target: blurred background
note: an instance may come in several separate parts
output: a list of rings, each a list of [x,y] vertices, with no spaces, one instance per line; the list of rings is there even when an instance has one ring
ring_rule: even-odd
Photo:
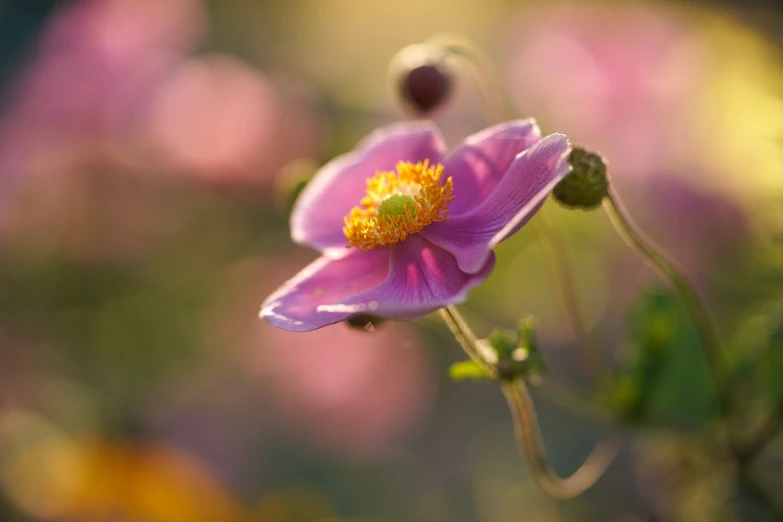
[[[551,202],[543,209],[565,244],[584,317],[600,352],[594,361],[581,360],[561,314],[540,246],[529,226],[498,249],[498,267],[486,284],[472,291],[465,313],[482,334],[494,325],[510,327],[525,313],[538,318],[540,346],[552,381],[624,411],[621,421],[603,418],[542,390],[533,392],[554,466],[564,474],[576,468],[595,442],[621,424],[627,435],[619,459],[594,489],[574,500],[556,503],[540,491],[517,453],[507,406],[492,383],[454,383],[447,378],[447,366],[462,357],[459,348],[434,316],[410,323],[384,323],[369,331],[338,325],[304,335],[275,330],[256,318],[262,299],[317,255],[291,244],[286,219],[294,185],[331,157],[348,150],[373,127],[405,117],[386,73],[397,50],[444,30],[465,34],[488,52],[519,116],[535,116],[545,131],[556,131],[607,156],[613,181],[637,222],[684,268],[708,303],[727,347],[748,426],[756,426],[783,396],[783,5],[777,0],[730,0],[650,3],[489,0],[60,0],[3,0],[0,4],[0,521],[302,522],[708,521],[763,520],[769,514],[737,485],[732,468],[714,455],[708,431],[717,411],[701,353],[670,294],[616,235],[603,213],[566,212]],[[449,102],[433,114],[451,146],[488,124],[471,77],[456,70]],[[769,442],[754,468],[773,497],[783,498],[783,436]],[[663,325],[665,348],[657,347],[651,324]],[[595,382],[596,365],[618,378]]]

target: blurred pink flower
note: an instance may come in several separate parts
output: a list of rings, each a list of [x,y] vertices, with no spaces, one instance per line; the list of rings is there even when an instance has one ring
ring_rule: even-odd
[[[154,150],[174,167],[183,170],[217,170],[224,168],[235,170],[257,159],[256,150],[268,141],[273,131],[271,114],[275,109],[272,103],[272,89],[266,80],[251,68],[234,59],[220,56],[211,56],[191,59],[178,65],[155,92],[149,108],[149,127],[143,135],[148,136]]]
[[[683,117],[703,84],[704,51],[701,43],[685,23],[671,12],[660,7],[635,5],[576,3],[559,3],[528,10],[513,27],[509,48],[510,61],[508,70],[510,94],[516,105],[524,112],[537,114],[546,126],[567,134],[576,144],[600,151],[609,158],[616,178],[623,176],[645,176],[666,168],[674,149],[678,149],[687,126],[683,124]]]
[[[639,223],[666,251],[675,253],[678,264],[697,282],[710,274],[711,269],[730,263],[740,255],[743,247],[748,247],[751,239],[751,227],[750,218],[740,204],[724,195],[690,183],[672,175],[661,175],[649,179],[644,185],[644,191],[631,191],[625,201],[636,209],[635,216]]]
[[[266,182],[286,161],[313,153],[317,146],[317,123],[312,112],[297,106],[298,100],[282,94],[274,83],[251,67],[231,57],[214,54],[190,59],[179,64],[160,85],[152,97],[139,130],[145,151],[157,161],[162,169],[190,173],[214,181],[237,178]]]
[[[701,94],[706,92],[711,54],[696,27],[672,9],[653,4],[573,3],[543,5],[526,11],[512,27],[508,74],[510,95],[521,110],[536,113],[547,126],[567,134],[574,144],[601,152],[607,158],[612,182],[638,222],[694,278],[704,278],[708,268],[728,258],[716,254],[741,247],[748,231],[748,218],[735,193],[722,193],[711,189],[717,174],[700,155],[706,154],[695,137],[696,127],[689,118]],[[630,282],[619,285],[635,288]]]
[[[432,371],[413,331],[402,323],[389,323],[372,332],[359,331],[343,325],[304,334],[295,334],[267,326],[263,327],[263,348],[256,350],[254,367],[269,379],[276,405],[291,424],[298,438],[315,447],[349,457],[372,458],[391,450],[400,438],[407,434],[429,406],[432,395]]]
[[[33,60],[26,68],[7,101],[10,111],[5,115],[0,132],[0,161],[11,166],[16,173],[37,168],[59,168],[58,164],[74,162],[104,154],[107,140],[113,140],[171,66],[196,48],[205,27],[204,13],[195,0],[171,0],[164,2],[128,0],[87,0],[62,6],[44,30]]]
[[[221,278],[222,294],[216,297],[215,315],[206,330],[212,346],[219,347],[214,357],[223,358],[232,353],[240,361],[241,368],[252,378],[253,388],[260,379],[269,391],[263,401],[251,395],[254,422],[235,422],[231,431],[262,428],[263,434],[253,432],[251,439],[257,449],[268,438],[293,434],[304,443],[323,451],[351,458],[370,459],[381,457],[397,447],[401,440],[414,429],[417,421],[427,412],[432,400],[433,368],[416,332],[405,323],[384,323],[374,332],[358,331],[343,325],[308,333],[293,333],[271,327],[248,312],[260,293],[269,292],[290,267],[305,262],[309,256],[300,251],[283,255],[249,258],[230,267]],[[238,382],[232,395],[242,395],[242,383]],[[285,422],[274,421],[279,415]],[[209,431],[221,431],[218,426]]]
[[[137,255],[180,224],[187,205],[171,194],[178,185],[172,176],[140,176],[144,173],[172,173],[193,181],[238,186],[253,199],[269,191],[274,173],[291,160],[317,153],[320,127],[315,107],[302,89],[291,88],[292,81],[283,87],[254,68],[226,55],[191,56],[205,36],[207,17],[200,0],[85,0],[63,4],[44,29],[32,60],[23,68],[3,104],[6,109],[0,120],[0,172],[5,180],[24,178],[24,183],[4,184],[0,209],[0,234],[18,241],[41,240],[80,256]]]
[[[314,111],[293,107],[302,101],[294,96],[282,96],[275,85],[254,68],[230,57],[212,56],[189,58],[204,38],[207,16],[199,0],[168,0],[164,2],[132,0],[87,0],[62,6],[45,29],[32,62],[27,65],[5,104],[10,108],[0,123],[0,165],[16,174],[58,171],[95,164],[134,170],[167,170],[222,181],[245,181],[269,183],[271,175],[285,163],[300,156],[313,154],[317,143],[317,124]],[[291,140],[291,124],[298,126],[292,133],[303,139]]]

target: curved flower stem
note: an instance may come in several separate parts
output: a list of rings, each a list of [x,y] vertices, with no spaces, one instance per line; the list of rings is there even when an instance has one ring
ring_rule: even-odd
[[[613,461],[620,449],[619,439],[615,437],[597,446],[579,469],[570,476],[564,479],[558,476],[549,464],[538,425],[537,416],[525,384],[521,379],[503,382],[502,389],[509,403],[514,421],[517,438],[529,460],[535,477],[541,488],[551,496],[561,499],[571,498],[580,494],[593,485],[603,474]],[[472,360],[490,373],[494,378],[497,374],[496,368],[497,358],[495,352],[475,335],[454,306],[449,306],[440,310],[441,315],[463,349]]]
[[[470,71],[478,87],[486,113],[493,123],[500,122],[513,113],[509,100],[490,59],[476,46],[468,39],[459,35],[444,33],[433,36],[426,42],[437,45],[446,53],[454,57],[463,59],[470,67]]]
[[[596,346],[589,335],[585,320],[579,308],[574,282],[570,269],[567,251],[552,227],[546,216],[540,213],[537,220],[532,221],[537,227],[551,277],[560,299],[561,314],[575,338],[579,355],[588,375],[594,384],[600,382],[606,375],[605,369],[601,362],[601,357]]]
[[[607,439],[595,447],[583,464],[571,475],[565,478],[558,476],[551,467],[543,444],[533,403],[524,381],[518,379],[512,382],[505,382],[502,389],[511,409],[518,440],[530,463],[535,477],[540,486],[551,496],[561,499],[572,498],[579,495],[594,485],[615,459],[621,448],[621,439],[617,436]]]
[[[604,199],[603,205],[613,224],[628,245],[643,257],[651,267],[671,285],[694,326],[708,361],[723,417],[728,418],[732,408],[732,400],[729,387],[727,385],[728,373],[728,365],[724,354],[721,350],[718,335],[707,312],[690,283],[674,264],[660,253],[658,247],[640,232],[610,186],[608,194]]]
[[[739,481],[754,498],[779,520],[783,521],[783,510],[755,476],[750,468],[753,459],[778,429],[783,405],[779,405],[775,412],[750,441],[743,443],[738,441],[729,424],[734,405],[729,381],[729,370],[727,361],[721,349],[718,335],[706,310],[688,281],[672,262],[662,255],[654,244],[640,232],[610,186],[608,194],[604,199],[603,205],[615,227],[630,247],[635,250],[672,286],[694,326],[707,359],[721,409],[721,417],[727,430],[729,448],[731,457],[737,464]]]

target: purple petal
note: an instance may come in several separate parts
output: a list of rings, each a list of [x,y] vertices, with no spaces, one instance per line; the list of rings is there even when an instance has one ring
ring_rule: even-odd
[[[395,319],[407,319],[425,315],[446,305],[463,302],[467,296],[468,290],[484,281],[488,276],[494,266],[494,255],[490,252],[481,269],[472,275],[462,272],[451,254],[417,236],[412,236],[391,250],[391,263],[388,277],[379,285],[365,292],[348,298],[334,306],[321,306],[323,310],[357,313],[367,312],[383,317]]]
[[[423,237],[454,255],[458,262],[460,269],[468,273],[476,273],[483,268],[492,248],[512,234],[528,221],[540,207],[558,182],[569,173],[567,158],[570,146],[565,135],[553,134],[543,139],[522,154],[514,161],[488,197],[472,211],[445,221],[433,223],[420,232]]]
[[[340,311],[318,311],[319,306],[326,304],[334,304],[347,297],[367,290],[376,286],[384,280],[389,272],[389,253],[387,249],[380,248],[369,251],[354,249],[346,249],[348,253],[340,259],[335,260],[322,256],[309,265],[265,300],[259,315],[274,326],[292,331],[308,331],[341,321],[350,316],[352,312]]]
[[[291,234],[294,242],[312,247],[333,258],[345,256],[345,247],[348,243],[342,231],[345,216],[365,195],[367,179],[373,177],[377,171],[394,171],[398,161],[417,162],[427,159],[432,163],[441,163],[445,147],[440,131],[430,122],[421,121],[390,125],[377,130],[361,142],[353,152],[339,156],[328,163],[320,170],[298,198],[291,215]]]
[[[447,157],[444,170],[445,176],[453,176],[455,200],[450,205],[449,216],[457,216],[470,211],[487,198],[517,156],[541,139],[540,131],[534,119],[527,119],[502,123],[486,129],[467,138],[464,143]]]

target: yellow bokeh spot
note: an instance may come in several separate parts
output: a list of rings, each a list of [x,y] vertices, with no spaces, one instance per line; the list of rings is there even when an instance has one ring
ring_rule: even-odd
[[[710,183],[727,192],[755,197],[783,190],[783,99],[780,94],[783,87],[783,69],[779,64],[780,53],[760,36],[725,17],[712,14],[700,16],[703,37],[715,59],[712,63],[708,84],[693,109],[692,117],[696,125],[696,143],[689,144],[702,150],[701,156],[711,171]]]

